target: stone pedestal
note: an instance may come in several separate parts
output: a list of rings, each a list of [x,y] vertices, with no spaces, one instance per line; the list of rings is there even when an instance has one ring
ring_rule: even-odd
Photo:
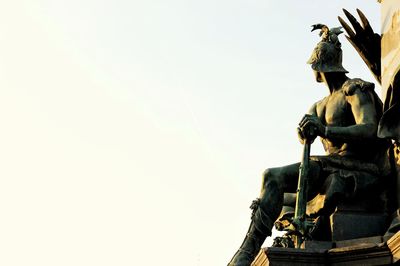
[[[363,196],[365,197],[350,199],[346,200],[338,205],[334,213],[330,216],[331,238],[332,241],[337,241],[383,235],[385,232],[387,225],[387,216],[382,211],[384,208],[383,203],[377,195],[373,194],[369,197]]]
[[[337,211],[330,216],[331,223],[331,227],[332,241],[339,241],[344,240],[361,238],[380,235],[383,235],[384,233],[386,222],[387,217],[380,213],[363,213],[351,211]]]
[[[387,244],[390,250],[392,255],[392,259],[393,263],[400,263],[400,232],[399,232],[396,234],[387,241]]]
[[[264,266],[271,265],[275,266],[288,265],[302,266],[309,265],[313,266],[320,265],[388,265],[395,263],[400,263],[400,232],[398,232],[386,241],[380,236],[341,241],[319,243],[312,241],[304,245],[305,249],[283,248],[270,247],[262,249],[252,264],[252,266]]]

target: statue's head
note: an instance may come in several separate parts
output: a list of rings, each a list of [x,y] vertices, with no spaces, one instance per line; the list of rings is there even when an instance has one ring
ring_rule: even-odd
[[[311,26],[313,27],[312,31],[317,29],[321,29],[320,35],[322,39],[316,46],[313,51],[311,56],[307,63],[311,65],[312,69],[316,72],[321,73],[337,72],[348,73],[348,72],[342,65],[342,54],[341,43],[339,42],[338,35],[342,32],[339,27],[330,29],[326,26],[322,24],[318,24]],[[318,78],[317,76],[317,80],[320,81]]]

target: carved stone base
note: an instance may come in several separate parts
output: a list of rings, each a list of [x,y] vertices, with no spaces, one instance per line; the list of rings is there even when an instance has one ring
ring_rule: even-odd
[[[339,241],[344,240],[361,238],[379,235],[383,235],[385,230],[387,217],[380,213],[365,213],[355,212],[341,211],[337,211],[330,216],[331,224],[332,241]]]
[[[389,265],[395,263],[400,263],[400,232],[397,232],[394,236],[384,242],[381,236],[333,242],[315,243],[305,243],[305,249],[283,248],[271,247],[262,249],[252,264],[252,266],[264,266],[271,265],[275,266],[288,265],[295,265],[299,266],[306,265],[310,265],[314,266],[319,265]]]
[[[387,244],[392,254],[393,259],[393,263],[400,263],[400,231],[397,233],[387,241]]]

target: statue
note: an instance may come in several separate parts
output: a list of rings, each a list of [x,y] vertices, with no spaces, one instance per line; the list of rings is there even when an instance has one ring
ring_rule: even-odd
[[[309,156],[308,172],[307,199],[311,200],[317,195],[321,196],[319,207],[311,216],[315,217],[327,216],[333,213],[337,205],[345,198],[361,194],[366,194],[376,190],[382,176],[390,172],[386,154],[388,148],[387,141],[377,137],[378,124],[382,114],[382,103],[374,90],[374,84],[360,79],[352,79],[346,76],[347,71],[342,65],[342,51],[338,36],[342,32],[337,28],[330,29],[322,24],[315,24],[312,30],[321,29],[320,35],[322,39],[316,46],[308,62],[311,66],[315,74],[316,81],[324,83],[328,89],[329,93],[326,97],[314,104],[301,120],[298,129],[299,138],[301,143],[311,143],[319,136],[326,152],[325,156]],[[264,170],[260,196],[251,205],[252,213],[250,226],[241,246],[227,266],[248,266],[253,261],[266,237],[271,235],[271,230],[280,214],[282,209],[284,198],[284,193],[295,193],[297,188],[300,163]]]
[[[400,23],[398,20],[399,10],[398,12],[399,4],[392,1],[393,6],[392,9],[397,11],[389,18],[388,14],[383,15],[385,23],[391,23],[393,32],[383,32],[382,35],[375,33],[366,17],[361,10],[357,9],[357,13],[360,19],[360,22],[349,12],[345,8],[343,11],[352,27],[348,25],[342,17],[338,17],[340,23],[347,33],[346,37],[361,57],[375,78],[382,87],[384,103],[383,108],[383,113],[378,125],[378,137],[391,140],[392,144],[389,155],[392,162],[393,174],[395,181],[391,183],[392,188],[389,192],[390,203],[389,212],[393,212],[392,217],[392,221],[385,235],[390,236],[396,233],[400,228],[400,128],[400,121],[399,117],[400,107],[400,61],[391,59],[389,61],[396,69],[391,77],[385,70],[389,66],[381,65],[383,61],[388,54],[396,54],[391,50],[398,49],[398,43],[397,39],[391,39],[390,36],[399,36],[399,27]],[[385,77],[389,84],[384,84]],[[388,38],[385,40],[386,34]]]

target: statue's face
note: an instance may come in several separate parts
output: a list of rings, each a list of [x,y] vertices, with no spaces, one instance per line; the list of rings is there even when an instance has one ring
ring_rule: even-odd
[[[314,73],[316,81],[320,83],[321,82],[323,82],[322,75],[320,74],[324,74],[318,71],[314,70]]]
[[[328,86],[329,86],[329,81],[328,83],[327,74],[329,73],[320,72],[318,71],[314,71],[314,74],[317,82],[322,83],[323,83]]]

